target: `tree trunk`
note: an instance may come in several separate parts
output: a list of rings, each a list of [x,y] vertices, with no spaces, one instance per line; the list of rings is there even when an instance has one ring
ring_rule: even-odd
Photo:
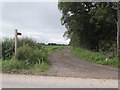
[[[117,20],[118,18],[117,25],[117,55],[119,59],[120,55],[120,2],[118,2],[117,5]]]

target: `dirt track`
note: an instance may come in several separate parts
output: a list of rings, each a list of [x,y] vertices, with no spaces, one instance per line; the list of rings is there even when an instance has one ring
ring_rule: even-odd
[[[87,78],[102,79],[118,79],[118,70],[119,69],[108,66],[100,65],[84,60],[78,58],[70,54],[70,53],[69,49],[65,49],[58,52],[55,52],[50,55],[51,62],[52,64],[50,70],[44,73],[40,73],[38,74],[53,76],[61,76],[59,77],[63,76],[70,77]]]

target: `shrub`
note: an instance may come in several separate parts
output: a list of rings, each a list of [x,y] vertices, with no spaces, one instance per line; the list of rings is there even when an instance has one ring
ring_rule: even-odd
[[[17,53],[17,59],[22,61],[26,61],[26,63],[31,64],[41,63],[45,61],[47,61],[47,54],[43,51],[38,48],[31,48],[31,47],[27,45],[23,45],[23,46],[18,48]]]
[[[4,38],[2,42],[2,56],[3,60],[8,59],[9,59],[13,56],[14,52],[14,47],[15,49],[14,43],[14,39],[8,38]],[[30,38],[25,37],[23,38],[18,39],[18,45],[17,43],[18,47],[17,45],[18,48],[24,45],[28,45],[29,46],[32,48],[36,48],[37,47],[39,49],[44,50],[44,49],[41,43],[38,43]]]
[[[4,38],[2,42],[2,58],[5,59],[10,59],[12,57],[14,50],[14,40],[13,39],[5,38]]]
[[[38,43],[32,39],[27,37],[23,37],[23,38],[18,39],[18,47],[20,47],[24,45],[27,45],[33,48],[35,47],[42,48],[42,44],[40,43]]]
[[[48,69],[49,63],[47,57],[48,54],[47,49],[45,49],[41,43],[37,43],[37,42],[29,38],[24,38],[18,39],[17,57],[16,60],[13,55],[14,53],[14,39],[12,39],[6,38],[6,40],[5,38],[3,42],[2,40],[2,46],[3,44],[2,48],[3,46],[2,51],[3,59],[0,59],[4,61],[0,63],[1,65],[2,63],[2,70],[5,72],[9,71],[10,72],[20,72],[25,70],[26,72],[26,70],[29,71],[29,70],[31,71],[33,67],[33,70],[38,71],[46,71]]]

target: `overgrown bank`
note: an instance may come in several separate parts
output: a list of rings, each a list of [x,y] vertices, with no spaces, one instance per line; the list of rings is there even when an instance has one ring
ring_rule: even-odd
[[[22,38],[18,40],[18,44],[17,55],[15,59],[14,50],[14,39],[5,38],[2,42],[2,57],[0,61],[2,62],[2,71],[5,72],[27,72],[25,71],[30,72],[37,72],[35,71],[43,72],[49,69],[50,64],[48,58],[48,52],[45,47],[41,43],[37,43],[37,42],[29,38]]]
[[[118,67],[119,66],[120,68],[120,63],[118,63],[118,61],[117,57],[109,57],[109,55],[107,55],[101,52],[94,52],[86,49],[80,48],[71,48],[71,53],[76,56],[80,58],[94,62],[98,64],[100,64],[112,66]]]
[[[51,45],[46,45],[41,43],[37,43],[37,42],[30,38],[25,38],[27,37],[23,38],[18,39],[18,41],[17,56],[15,59],[14,50],[14,39],[6,38],[2,41],[2,58],[0,59],[0,63],[2,66],[2,70],[3,72],[16,73],[29,73],[40,72],[44,72],[48,70],[51,64],[50,60],[49,59],[49,55],[53,52],[54,52],[64,49],[65,46]]]

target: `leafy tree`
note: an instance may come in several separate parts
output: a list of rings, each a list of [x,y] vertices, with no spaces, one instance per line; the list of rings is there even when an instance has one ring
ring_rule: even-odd
[[[59,10],[62,12],[61,22],[67,29],[67,30],[64,35],[71,39],[71,40],[70,44],[75,47],[77,46],[86,48],[97,51],[102,50],[109,50],[111,47],[113,51],[113,46],[115,46],[116,38],[116,25],[115,20],[117,20],[116,17],[117,14],[116,13],[115,4],[113,3],[108,2],[104,3],[99,2],[95,3],[89,2],[59,2],[58,5]]]

